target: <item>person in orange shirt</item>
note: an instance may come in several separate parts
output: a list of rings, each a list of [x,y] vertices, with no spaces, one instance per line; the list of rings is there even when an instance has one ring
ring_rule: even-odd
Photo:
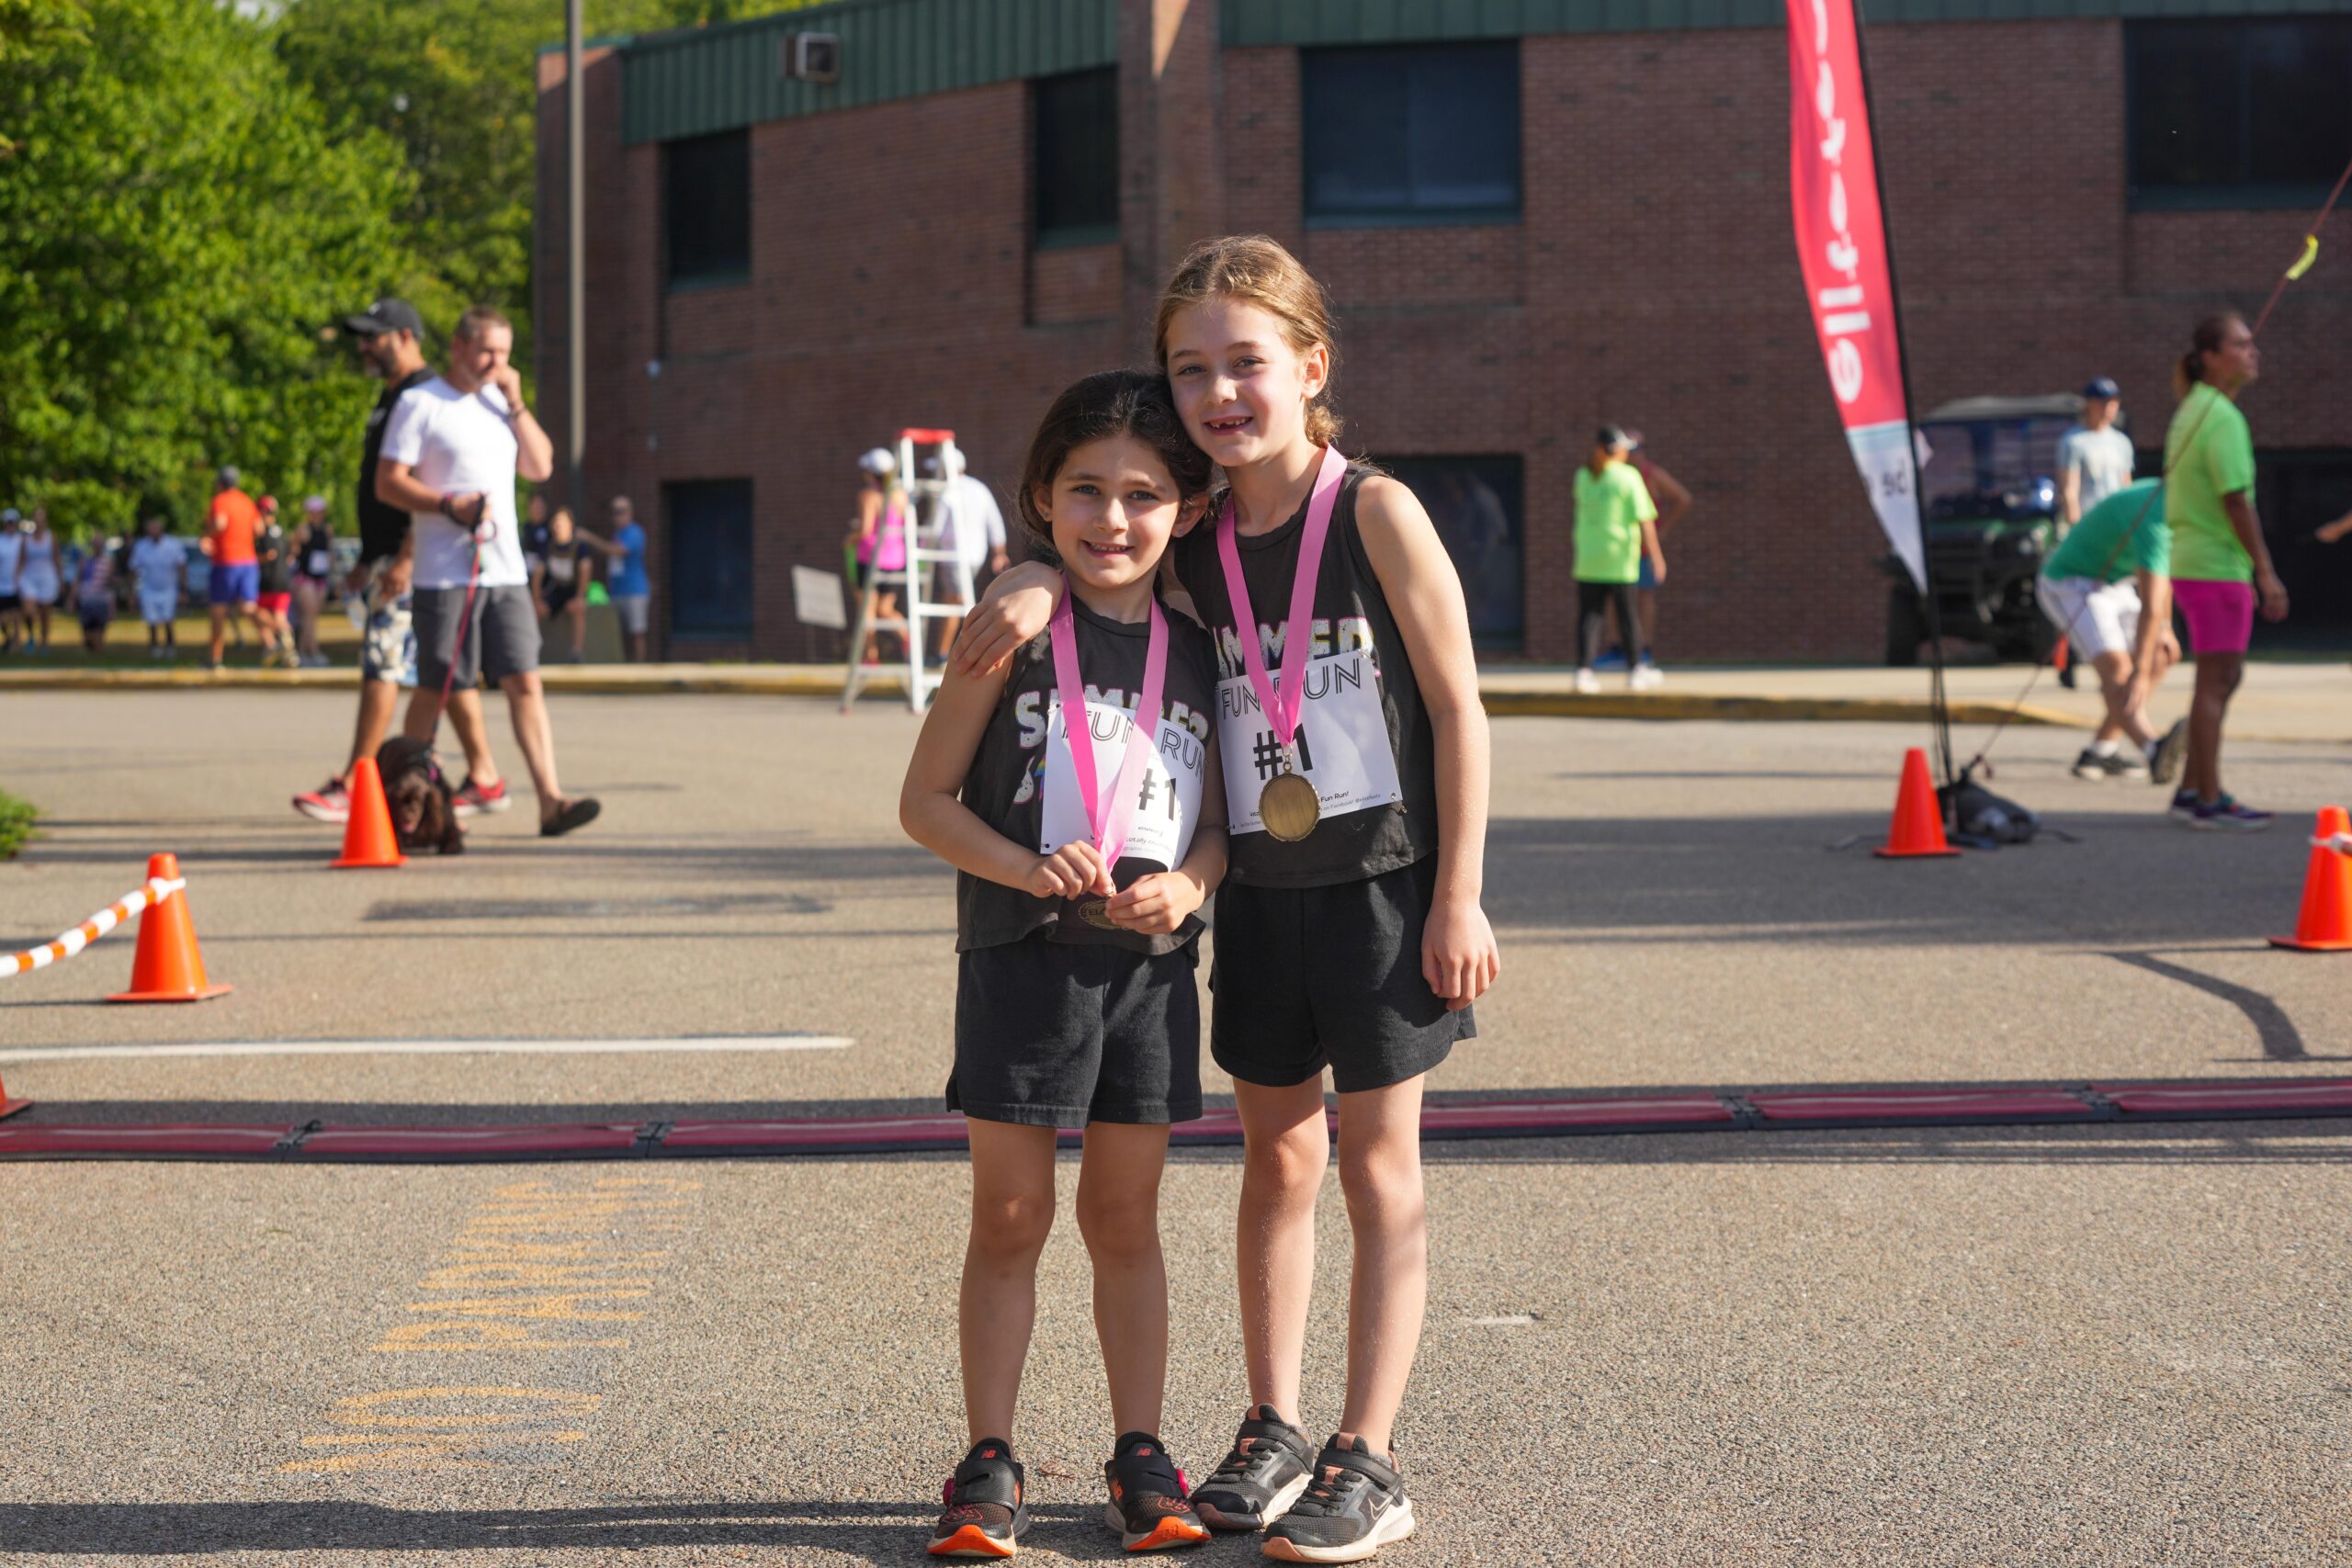
[[[209,590],[211,634],[207,669],[217,671],[222,666],[230,615],[232,608],[244,623],[258,625],[254,614],[259,590],[259,564],[254,542],[261,517],[255,502],[239,488],[241,475],[234,467],[223,467],[219,472],[202,541],[210,560]]]

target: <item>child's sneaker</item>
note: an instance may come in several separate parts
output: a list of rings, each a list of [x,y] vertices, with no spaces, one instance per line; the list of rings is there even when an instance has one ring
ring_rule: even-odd
[[[1400,1467],[1375,1456],[1361,1437],[1341,1447],[1337,1437],[1319,1452],[1308,1489],[1283,1518],[1271,1529],[1262,1550],[1266,1557],[1281,1561],[1312,1562],[1351,1562],[1371,1559],[1381,1547],[1409,1537],[1416,1527],[1412,1506],[1403,1488]]]
[[[1000,1559],[1016,1555],[1019,1537],[1031,1522],[1025,1506],[1025,1471],[1012,1457],[1010,1443],[990,1438],[975,1444],[944,1488],[944,1507],[927,1551],[933,1556]]]
[[[1282,1420],[1272,1405],[1261,1404],[1240,1425],[1233,1447],[1214,1473],[1193,1494],[1192,1502],[1202,1520],[1216,1529],[1261,1530],[1282,1517],[1309,1484],[1314,1451],[1303,1430]]]
[[[2184,788],[2176,790],[2168,807],[2168,815],[2174,819],[2184,822],[2192,822],[2200,801],[2193,790]]]
[[[1131,1431],[1121,1438],[1104,1471],[1110,1498],[1105,1510],[1106,1524],[1120,1533],[1124,1548],[1131,1552],[1196,1544],[1209,1539],[1209,1532],[1187,1499],[1185,1480],[1155,1435]]]

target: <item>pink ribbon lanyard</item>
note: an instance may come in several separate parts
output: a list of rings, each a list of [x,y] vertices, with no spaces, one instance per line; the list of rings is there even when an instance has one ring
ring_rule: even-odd
[[[1234,503],[1229,492],[1217,523],[1217,544],[1248,676],[1278,739],[1286,749],[1293,741],[1301,710],[1312,636],[1312,608],[1324,545],[1348,464],[1334,447],[1326,446],[1313,489],[1301,541],[1283,637],[1281,690],[1277,694],[1263,660],[1258,626],[1239,559]]]
[[[1155,747],[1164,689],[1168,638],[1166,624],[1156,595],[1149,604],[1149,628],[1144,684],[1111,795],[1107,802],[1100,793],[1091,723],[1078,657],[1071,600],[1075,593],[1068,583],[1048,626],[1068,743],[1089,826],[1107,865],[1115,867],[1125,846],[1148,757]]]

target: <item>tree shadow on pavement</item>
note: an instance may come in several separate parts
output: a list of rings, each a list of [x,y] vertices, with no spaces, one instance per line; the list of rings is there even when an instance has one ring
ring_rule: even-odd
[[[562,1508],[429,1509],[322,1499],[318,1501],[179,1503],[0,1503],[0,1541],[10,1557],[63,1554],[85,1560],[130,1555],[283,1551],[409,1552],[486,1551],[632,1552],[686,1546],[801,1547],[869,1562],[899,1564],[921,1561],[933,1505],[783,1500],[704,1501]],[[1023,1541],[1080,1562],[1129,1561],[1093,1508],[1046,1506],[1035,1510],[1033,1531]],[[1185,1554],[1188,1562],[1259,1561],[1256,1536],[1228,1537]]]

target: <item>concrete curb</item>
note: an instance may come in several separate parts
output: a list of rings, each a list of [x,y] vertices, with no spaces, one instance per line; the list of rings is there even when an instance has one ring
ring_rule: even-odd
[[[1491,716],[1621,718],[1658,721],[1927,723],[1931,713],[1925,700],[1713,694],[1693,691],[1580,694],[1529,682],[1525,677],[1500,672],[1481,679],[1481,698]],[[820,666],[747,667],[667,665],[634,668],[550,666],[540,671],[548,691],[566,694],[635,695],[679,694],[839,699],[842,676]],[[0,671],[0,694],[21,692],[190,689],[349,689],[356,682],[356,670],[341,668],[317,671],[71,670]],[[1965,700],[1950,705],[1952,722],[1971,726],[1996,724],[2007,710],[1999,704]],[[2087,721],[2061,710],[2028,705],[2012,720],[2020,725],[2088,728]],[[903,680],[885,673],[868,681],[867,693],[895,699],[904,693]]]

